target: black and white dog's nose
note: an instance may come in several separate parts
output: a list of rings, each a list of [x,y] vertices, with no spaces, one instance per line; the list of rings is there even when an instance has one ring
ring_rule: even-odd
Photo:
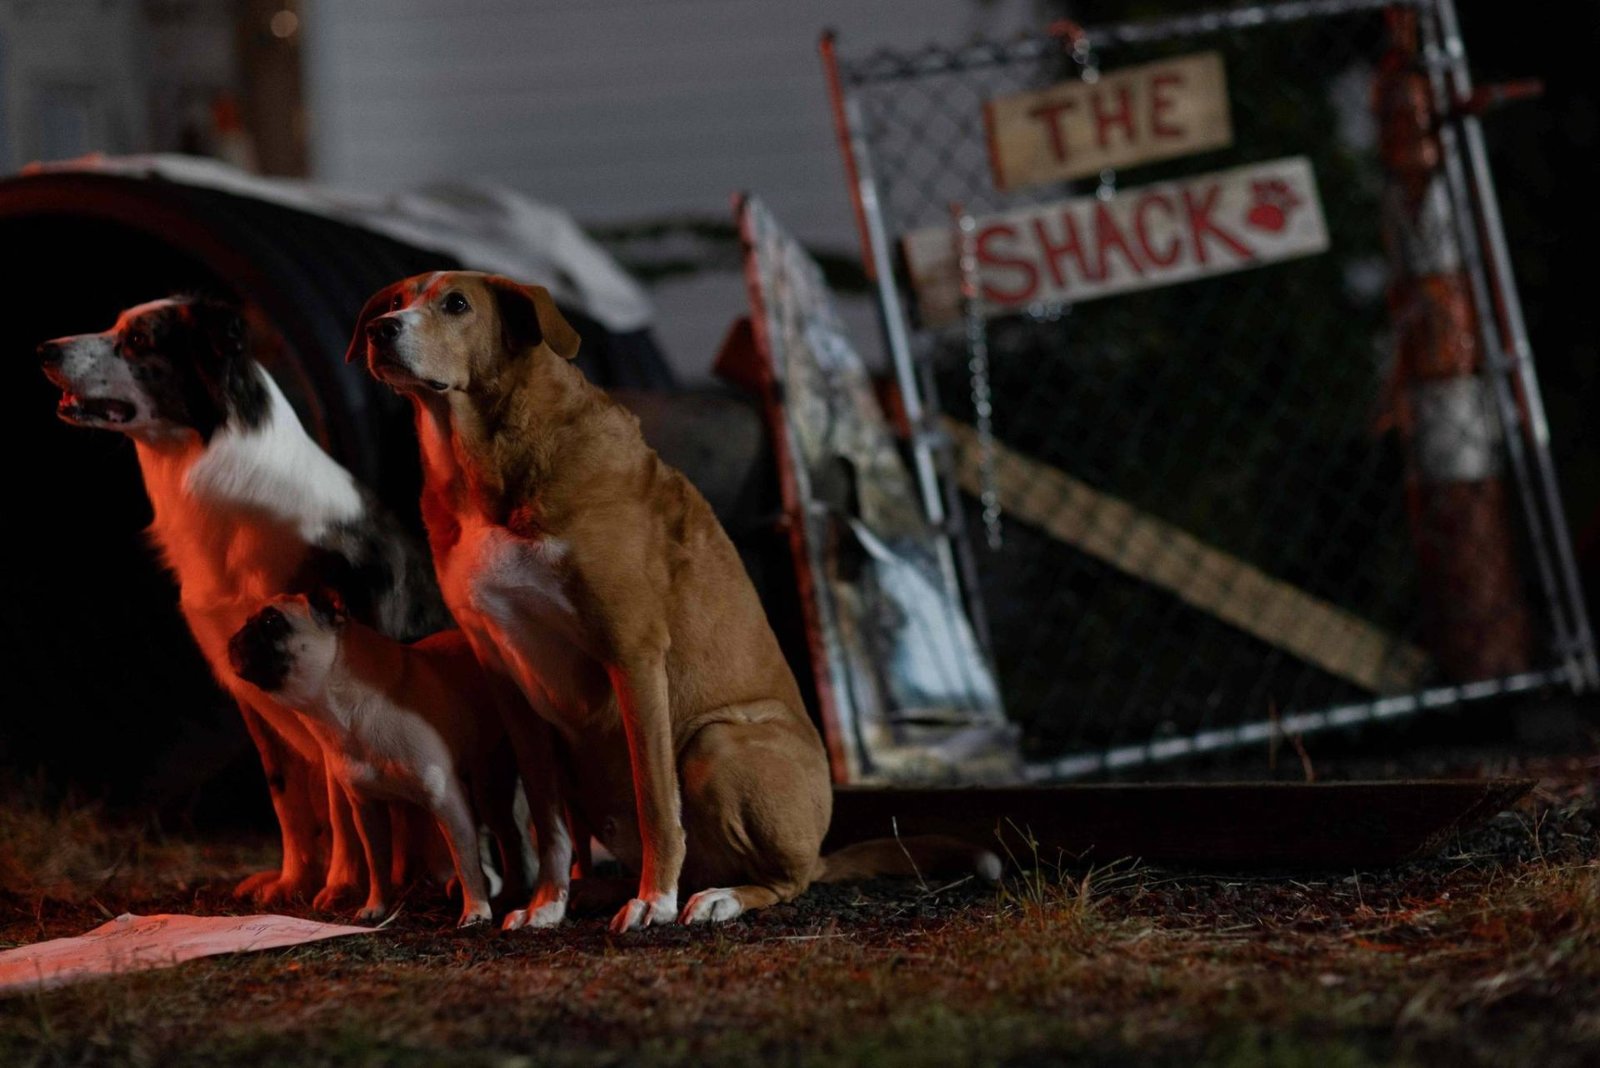
[[[43,367],[48,370],[60,367],[64,358],[65,350],[63,346],[55,341],[46,341],[37,346],[37,354]]]
[[[402,330],[403,324],[396,316],[386,315],[375,320],[367,326],[367,335],[370,340],[377,341],[392,342],[398,338]]]

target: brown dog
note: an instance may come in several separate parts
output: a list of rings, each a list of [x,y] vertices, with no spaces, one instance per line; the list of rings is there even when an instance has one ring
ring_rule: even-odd
[[[513,677],[540,718],[508,714],[538,841],[541,880],[528,909],[507,916],[506,927],[555,924],[565,915],[573,841],[563,816],[565,806],[639,876],[638,891],[611,923],[616,932],[656,923],[718,921],[798,895],[812,880],[931,868],[954,859],[988,872],[998,866],[991,854],[944,840],[866,844],[824,860],[818,853],[832,810],[825,751],[736,551],[700,493],[645,445],[634,417],[586,380],[573,363],[579,339],[544,289],[481,273],[451,272],[414,277],[374,295],[362,312],[348,357],[364,354],[372,374],[413,398],[425,472],[423,509],[445,598],[485,665]],[[679,889],[698,891],[678,911]]]

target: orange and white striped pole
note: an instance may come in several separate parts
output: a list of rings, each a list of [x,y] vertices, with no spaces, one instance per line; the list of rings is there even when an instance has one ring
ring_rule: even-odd
[[[1501,429],[1484,378],[1479,328],[1461,246],[1456,234],[1429,82],[1419,64],[1417,12],[1396,8],[1387,13],[1390,47],[1380,64],[1372,92],[1385,178],[1384,231],[1394,269],[1387,295],[1396,344],[1394,413],[1408,450],[1407,505],[1419,573],[1425,623],[1423,641],[1444,673],[1454,682],[1525,672],[1531,657],[1530,615],[1515,553],[1511,501],[1502,473]]]

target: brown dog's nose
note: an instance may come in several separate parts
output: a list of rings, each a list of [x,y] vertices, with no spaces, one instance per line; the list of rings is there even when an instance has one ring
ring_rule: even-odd
[[[64,347],[55,341],[46,341],[37,346],[37,354],[43,367],[48,370],[61,367],[64,357]]]
[[[367,335],[370,341],[387,342],[394,342],[402,332],[403,324],[396,316],[387,315],[370,322],[367,328]]]

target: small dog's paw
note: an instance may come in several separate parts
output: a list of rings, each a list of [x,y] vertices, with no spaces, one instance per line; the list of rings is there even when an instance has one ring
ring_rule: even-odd
[[[319,891],[313,900],[313,908],[320,911],[337,911],[353,900],[363,895],[365,888],[352,883],[342,882],[330,882]]]
[[[489,906],[485,902],[465,909],[457,925],[459,929],[478,927],[490,923],[492,916]]]
[[[698,892],[689,899],[678,918],[681,924],[718,923],[734,919],[743,913],[744,907],[735,890],[726,887]]]
[[[355,913],[355,919],[360,922],[378,922],[383,920],[390,910],[387,904],[382,902],[375,903],[369,902]]]
[[[505,915],[502,925],[502,930],[513,931],[526,927],[543,928],[554,927],[562,922],[566,914],[568,895],[566,890],[542,892],[536,895],[527,908],[514,910]]]
[[[619,911],[610,924],[610,932],[620,934],[636,929],[653,925],[673,923],[678,917],[677,896],[675,890],[654,894],[647,899],[633,898]]]

